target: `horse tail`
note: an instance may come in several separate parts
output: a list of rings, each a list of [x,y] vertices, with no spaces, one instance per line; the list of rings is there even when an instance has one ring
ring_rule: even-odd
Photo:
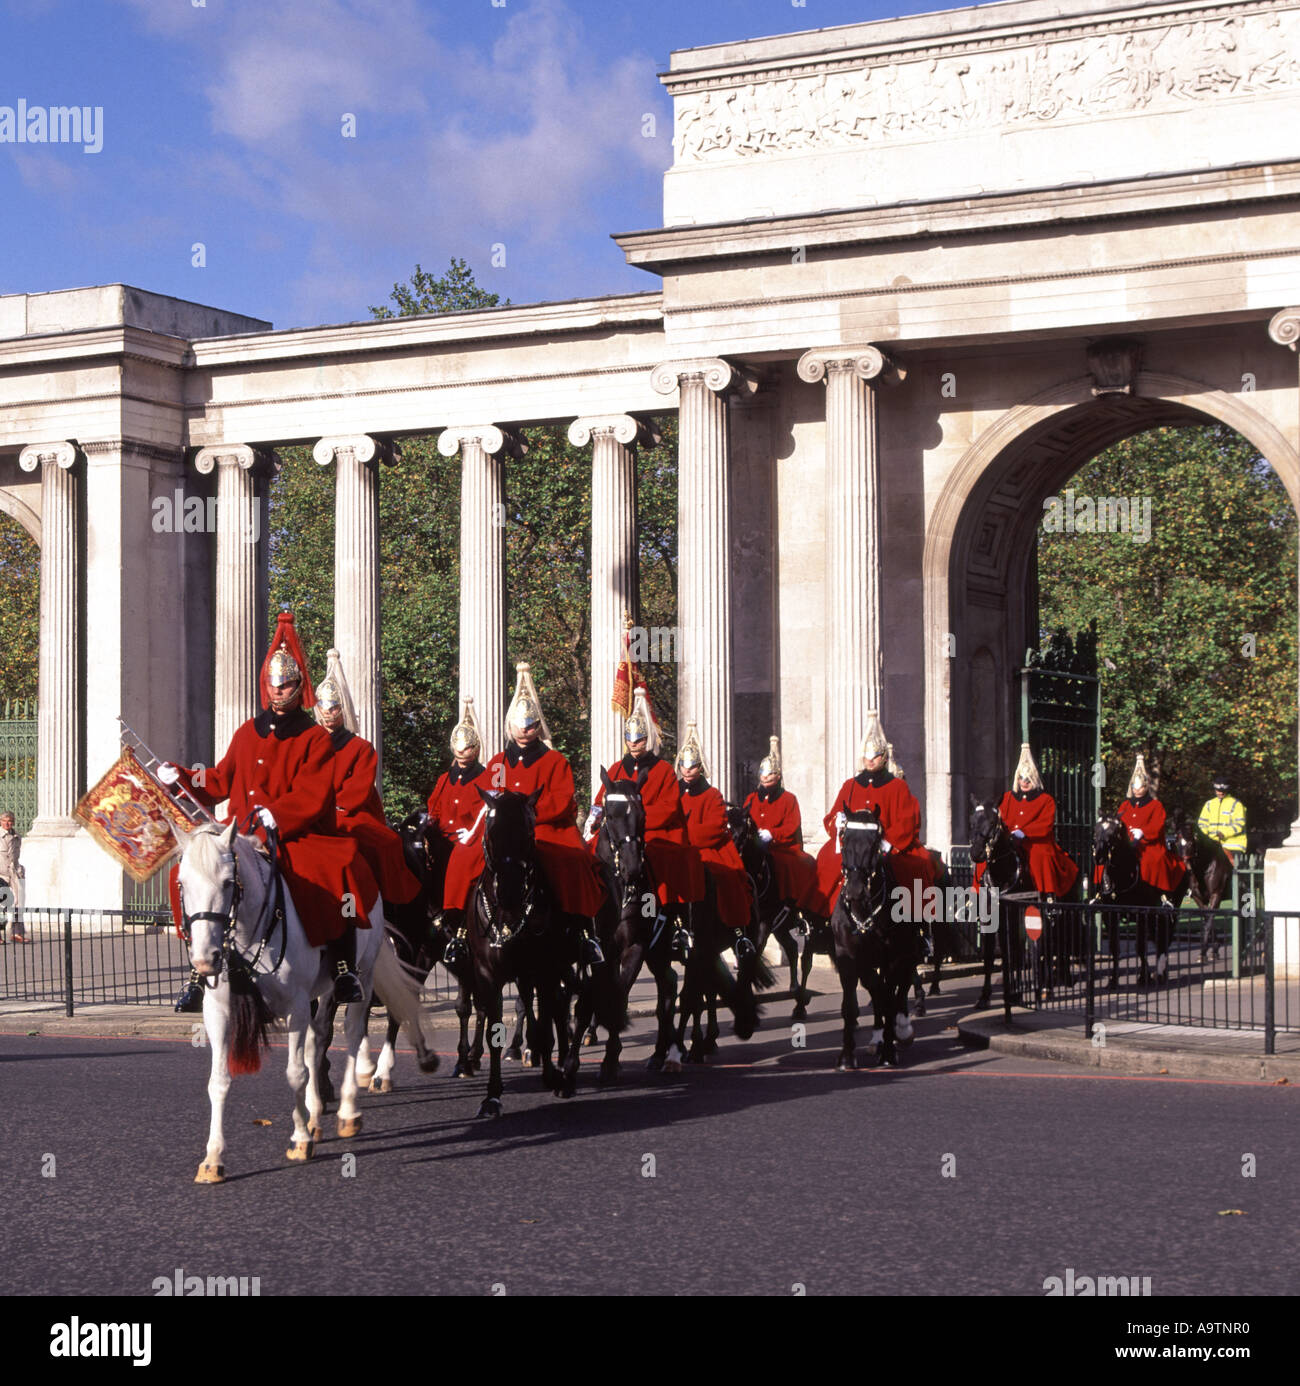
[[[375,958],[372,975],[373,990],[387,1009],[391,1018],[398,1022],[414,1047],[421,1072],[435,1072],[439,1062],[438,1056],[428,1043],[421,1022],[420,985],[401,964],[386,934]]]
[[[227,1067],[231,1077],[254,1074],[261,1070],[261,1051],[269,1046],[269,1033],[275,1023],[275,1017],[253,979],[232,971],[230,982],[230,1039]]]
[[[776,978],[763,954],[756,950],[751,956],[743,960],[741,966],[742,977],[746,976],[754,990],[767,990],[775,985]]]

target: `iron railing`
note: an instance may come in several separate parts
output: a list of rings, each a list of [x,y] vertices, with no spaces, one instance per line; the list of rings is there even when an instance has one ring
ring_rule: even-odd
[[[15,833],[21,837],[28,832],[37,808],[37,715],[35,699],[0,699],[0,812],[7,811],[15,815]]]

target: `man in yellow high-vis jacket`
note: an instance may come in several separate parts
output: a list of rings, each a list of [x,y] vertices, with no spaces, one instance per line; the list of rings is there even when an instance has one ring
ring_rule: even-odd
[[[1235,862],[1235,854],[1246,852],[1245,810],[1241,802],[1230,794],[1228,781],[1222,776],[1216,775],[1213,781],[1215,796],[1206,802],[1199,815],[1198,826],[1203,833],[1220,843],[1229,856],[1230,862]]]

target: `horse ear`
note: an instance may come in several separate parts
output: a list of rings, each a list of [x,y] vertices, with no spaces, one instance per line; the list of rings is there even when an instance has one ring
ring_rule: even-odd
[[[539,786],[528,797],[528,802],[530,807],[535,809],[536,805],[541,797],[543,787]]]
[[[613,783],[603,765],[600,769],[600,778],[603,786],[607,792],[613,790]]]
[[[476,784],[475,788],[483,801],[489,804],[493,803],[499,796],[499,791],[489,789],[485,790],[480,786]]]
[[[238,830],[238,826],[236,821],[232,819],[229,825],[223,830],[219,836],[219,841],[222,848],[228,850],[232,848]]]

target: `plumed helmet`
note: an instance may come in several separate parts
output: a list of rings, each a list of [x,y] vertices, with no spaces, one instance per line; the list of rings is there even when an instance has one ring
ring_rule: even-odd
[[[710,776],[705,763],[696,723],[692,721],[687,724],[687,729],[677,756],[676,768],[679,775],[685,770],[697,765],[706,779]]]
[[[507,740],[513,740],[516,730],[525,730],[532,726],[541,725],[541,738],[548,747],[552,746],[551,734],[541,710],[539,697],[533,683],[529,663],[517,663],[516,689],[506,715],[505,728]]]
[[[315,697],[310,678],[306,672],[307,661],[295,629],[293,613],[288,611],[279,613],[275,631],[259,675],[259,685],[262,707],[269,708],[271,704],[271,690],[298,681],[302,684],[302,708],[309,709],[313,706]]]
[[[324,712],[336,709],[342,710],[343,724],[350,732],[357,733],[358,725],[355,709],[348,685],[342,669],[340,652],[332,647],[327,653],[327,668],[325,678],[316,690],[316,701],[315,714],[317,722],[324,726]]]
[[[482,736],[480,731],[471,696],[466,696],[463,701],[463,708],[461,719],[452,731],[450,742],[450,748],[454,754],[459,755],[470,749],[481,752],[482,744]]]
[[[887,744],[886,752],[887,756],[887,763],[886,767],[889,774],[900,779],[905,779],[905,773],[902,768],[895,759],[893,745],[892,742]]]
[[[1027,778],[1031,784],[1031,788],[1041,790],[1043,786],[1041,776],[1031,751],[1030,745],[1027,741],[1021,745],[1020,755],[1013,775],[1012,790],[1017,791],[1022,777]]]
[[[1149,777],[1145,766],[1143,754],[1138,753],[1134,769],[1130,779],[1128,791],[1130,797],[1138,798],[1149,789]]]
[[[301,681],[302,671],[294,657],[287,649],[282,648],[275,651],[270,657],[268,665],[268,683],[274,688]]]
[[[864,761],[888,754],[889,744],[885,736],[877,711],[873,709],[867,712],[866,728],[859,753]]]
[[[645,739],[648,751],[657,755],[662,744],[660,729],[643,682],[638,681],[634,691],[632,710],[625,722],[624,739],[627,744]]]
[[[779,750],[779,738],[774,735],[769,738],[769,754],[760,761],[758,774],[761,778],[771,775],[776,775],[779,779],[783,774]]]

